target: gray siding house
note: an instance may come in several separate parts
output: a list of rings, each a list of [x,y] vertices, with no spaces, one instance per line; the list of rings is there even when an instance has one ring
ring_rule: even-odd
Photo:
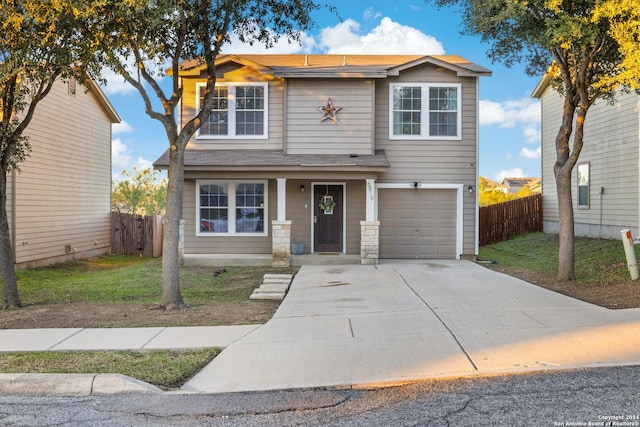
[[[633,236],[638,236],[640,224],[639,189],[640,171],[640,97],[635,93],[620,93],[616,97],[614,106],[600,99],[590,109],[585,122],[585,142],[577,164],[573,171],[572,182],[575,228],[575,234],[581,236],[621,239],[621,229],[631,229]],[[559,229],[558,205],[553,165],[556,159],[555,148],[555,138],[561,123],[562,97],[547,85],[547,79],[543,79],[535,90],[533,96],[540,99],[542,110],[542,181],[544,232],[557,233]]]
[[[189,143],[185,156],[183,263],[221,265],[241,262],[286,265],[299,262],[306,254],[373,264],[380,258],[445,259],[473,258],[477,255],[478,96],[479,78],[492,72],[457,56],[357,55],[221,55],[217,60],[216,104],[207,121]],[[183,63],[181,73],[184,95],[180,111],[182,124],[198,111],[203,88],[205,67],[195,61]],[[167,152],[154,163],[160,170],[168,166]]]
[[[20,165],[20,172],[15,171],[8,176],[7,209],[16,268],[39,266],[74,259],[86,258],[110,252],[111,148],[111,125],[121,120],[97,84],[91,82],[88,87],[84,87],[72,80],[68,82],[57,81],[49,94],[38,104],[33,119],[25,131],[32,149],[31,155]]]

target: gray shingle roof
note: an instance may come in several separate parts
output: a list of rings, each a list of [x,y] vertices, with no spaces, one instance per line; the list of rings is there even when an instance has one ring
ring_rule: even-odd
[[[265,150],[223,150],[201,149],[186,149],[184,162],[186,170],[206,170],[260,168],[276,168],[287,169],[316,168],[321,167],[342,169],[347,168],[386,169],[391,166],[384,150],[376,150],[375,155],[361,155],[355,156],[351,155],[321,154],[285,154],[281,151]],[[159,169],[167,169],[169,162],[169,155],[167,150],[153,165]]]

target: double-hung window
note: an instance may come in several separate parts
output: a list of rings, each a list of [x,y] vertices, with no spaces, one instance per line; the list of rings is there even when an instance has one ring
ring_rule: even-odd
[[[243,139],[254,139],[267,138],[268,92],[268,85],[264,83],[253,83],[249,84],[239,83],[223,83],[215,85],[214,94],[214,102],[209,116],[203,123],[198,133],[199,138],[226,139],[230,138]],[[199,112],[204,99],[205,83],[197,84],[198,98],[197,108]]]
[[[267,185],[266,181],[236,182],[229,182],[204,180],[197,182],[197,235],[266,235],[267,212],[266,208],[267,202]]]
[[[405,83],[390,84],[390,139],[461,139],[461,84]]]

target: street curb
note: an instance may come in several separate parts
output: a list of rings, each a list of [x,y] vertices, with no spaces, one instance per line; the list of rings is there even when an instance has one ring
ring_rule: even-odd
[[[136,379],[120,374],[31,374],[18,373],[14,374],[0,374],[0,395],[23,396],[81,396],[123,394],[158,394],[163,392],[160,388]]]

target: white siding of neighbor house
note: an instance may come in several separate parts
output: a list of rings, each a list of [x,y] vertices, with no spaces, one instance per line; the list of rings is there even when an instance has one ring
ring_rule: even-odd
[[[218,78],[216,82],[251,82],[268,83],[268,127],[267,131],[268,139],[252,138],[240,139],[216,139],[198,138],[196,133],[187,147],[199,149],[241,150],[245,149],[252,150],[258,149],[277,150],[283,149],[284,127],[284,81],[280,79],[275,79],[264,76],[247,67],[230,69],[224,73],[224,78]],[[183,102],[180,108],[180,122],[182,127],[197,114],[196,106],[197,92],[196,84],[205,82],[205,77],[183,77]]]
[[[608,238],[620,238],[620,230],[630,228],[636,237],[638,233],[639,179],[639,122],[638,97],[635,93],[621,94],[617,95],[614,105],[609,105],[604,101],[600,100],[590,108],[585,122],[584,145],[577,164],[590,163],[590,203],[588,208],[578,208],[577,203],[577,166],[573,169],[572,180],[572,192],[574,208],[575,235]],[[553,166],[556,160],[555,149],[555,138],[561,122],[562,98],[550,88],[546,88],[541,98],[542,106],[542,169],[544,224],[546,232],[557,232],[559,225],[556,188]]]
[[[36,265],[108,252],[110,247],[111,140],[111,120],[93,95],[78,84],[75,95],[68,94],[67,83],[57,82],[50,93],[38,106],[32,121],[25,132],[29,139],[32,149],[31,155],[20,166],[21,172],[14,175],[15,192],[11,196],[12,223],[16,261],[18,266]],[[70,246],[71,254],[65,254],[65,246]]]
[[[377,183],[403,183],[420,182],[426,184],[461,184],[465,187],[463,205],[463,243],[462,254],[476,254],[476,206],[477,190],[476,186],[477,174],[477,90],[478,78],[457,78],[456,73],[428,65],[401,72],[400,77],[379,81],[376,90],[376,148],[385,150],[391,164],[390,171],[378,174]],[[397,82],[458,83],[462,83],[462,135],[460,140],[413,140],[389,139],[389,84]],[[466,191],[469,186],[473,186],[473,194]]]
[[[287,112],[286,116],[287,136],[286,151],[290,154],[355,154],[368,155],[373,154],[374,84],[372,80],[358,79],[293,79],[287,82],[286,98]],[[342,107],[336,114],[337,121],[329,119],[322,120],[324,114],[317,109],[327,105],[330,98],[334,107]]]

